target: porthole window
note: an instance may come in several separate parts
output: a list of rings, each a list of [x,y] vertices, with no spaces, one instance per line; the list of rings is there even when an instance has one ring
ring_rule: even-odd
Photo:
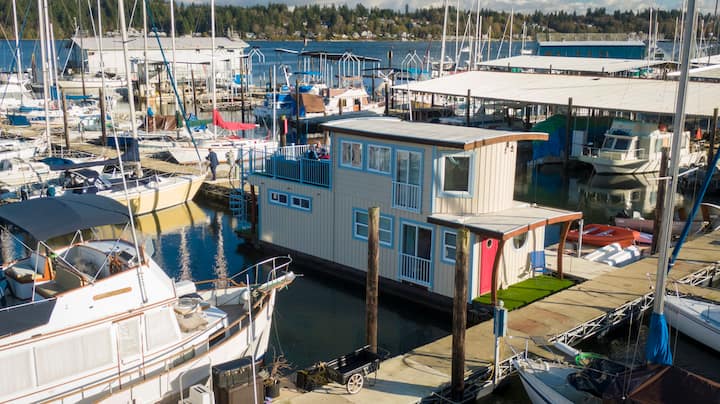
[[[523,233],[514,237],[513,238],[513,245],[515,249],[520,249],[524,247],[527,241],[528,235],[527,233]]]

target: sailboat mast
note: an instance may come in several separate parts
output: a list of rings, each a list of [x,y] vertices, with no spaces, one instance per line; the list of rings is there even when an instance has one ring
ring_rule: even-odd
[[[511,9],[510,20],[509,25],[510,23],[509,32],[509,39],[508,52],[507,57],[511,57],[512,55],[513,30],[514,9]]]
[[[45,136],[50,154],[52,154],[52,149],[50,136],[49,113],[50,104],[48,64],[46,28],[45,27],[45,14],[47,10],[43,5],[43,0],[38,0],[39,33],[40,46],[41,50],[41,57],[43,81],[44,110],[45,114]]]
[[[171,35],[172,59],[172,76],[177,83],[176,57],[176,52],[175,29],[174,6],[174,0],[170,0],[170,13]],[[179,110],[179,106],[177,102],[175,102],[175,109],[176,115]]]
[[[145,98],[148,109],[150,108],[150,86],[149,69],[148,46],[148,42],[147,35],[148,37],[147,14],[147,7],[146,0],[142,0],[143,16],[143,58],[144,64],[145,86]],[[146,121],[145,128],[146,132],[149,132],[149,126],[150,128],[149,120],[150,116],[146,116],[145,123]],[[161,106],[158,105],[157,112],[159,115],[161,112]],[[162,91],[159,87],[157,91]]]
[[[123,55],[125,67],[125,75],[127,80],[128,96],[128,100],[130,112],[130,124],[133,138],[137,141],[138,137],[136,125],[136,116],[134,96],[132,85],[130,60],[128,48],[128,42],[127,29],[125,15],[124,0],[118,0],[118,4],[120,17],[120,25],[123,50]],[[135,173],[139,179],[142,175],[140,163],[138,160],[135,165]]]
[[[443,73],[443,68],[446,49],[447,20],[449,7],[449,0],[445,0],[445,7],[443,25],[443,30],[441,48],[441,52],[439,66],[439,72],[438,77],[442,77]]]
[[[23,80],[22,73],[22,68],[20,46],[20,40],[18,26],[16,4],[16,0],[13,0],[12,4],[14,25],[16,60],[17,72],[18,83],[21,87]],[[21,90],[21,105],[23,102],[24,92]]]
[[[480,49],[480,45],[481,39],[480,37],[482,22],[480,15],[480,0],[478,0],[477,4],[476,23],[475,38],[475,42],[473,50],[472,67],[473,69],[477,67],[478,59]]]
[[[210,90],[212,94],[212,109],[214,115],[217,108],[216,89],[215,80],[216,76],[215,63],[215,0],[211,0],[211,81],[210,79],[211,86]],[[217,130],[214,124],[213,127],[213,134],[217,136]]]
[[[106,86],[105,79],[104,58],[102,57],[103,53],[103,33],[101,13],[101,0],[97,0],[97,9],[98,17],[97,15],[98,25],[98,34],[99,38],[98,43],[98,48],[100,55],[100,62],[101,84],[102,91],[100,93],[104,97]],[[105,115],[107,113],[103,110],[100,110],[101,114]],[[80,56],[83,60],[83,70],[84,68],[84,56]],[[99,105],[105,105],[105,100]]]

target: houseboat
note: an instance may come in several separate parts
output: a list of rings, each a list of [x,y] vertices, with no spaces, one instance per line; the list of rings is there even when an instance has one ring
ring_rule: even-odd
[[[283,250],[301,252],[335,269],[361,273],[367,269],[368,211],[369,207],[379,207],[380,276],[391,285],[445,301],[453,296],[457,229],[463,227],[471,232],[469,288],[468,300],[533,276],[530,260],[531,252],[544,250],[546,225],[560,224],[566,235],[570,223],[582,217],[582,213],[548,208],[513,200],[517,143],[526,140],[547,140],[548,134],[533,132],[515,132],[402,121],[389,118],[338,119],[320,125],[327,138],[326,146],[329,156],[315,154],[305,146],[284,147],[266,155],[249,175],[249,181],[256,189],[258,208],[258,236],[260,243],[270,244]]]
[[[630,174],[653,173],[659,172],[662,158],[662,147],[669,148],[673,134],[664,124],[657,125],[650,123],[616,119],[604,136],[604,140],[600,148],[586,147],[578,158],[582,162],[592,165],[594,170],[598,174]],[[679,160],[681,168],[703,165],[706,153],[698,144],[691,141],[689,132],[684,131],[682,135]]]

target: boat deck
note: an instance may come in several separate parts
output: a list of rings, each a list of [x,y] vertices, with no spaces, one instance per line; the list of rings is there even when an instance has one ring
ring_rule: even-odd
[[[523,337],[540,336],[550,341],[561,341],[573,344],[602,332],[652,306],[652,287],[657,266],[657,257],[652,256],[615,270],[600,274],[585,282],[513,311],[509,314],[508,335]],[[450,382],[452,339],[450,335],[401,355],[388,359],[381,364],[376,384],[371,387],[372,375],[366,386],[357,394],[348,396],[342,386],[331,384],[315,391],[302,394],[290,387],[283,389],[280,398],[273,402],[288,403],[314,403],[318,402],[337,403],[415,403],[428,396]],[[693,239],[686,243],[674,268],[670,273],[670,280],[693,283],[707,276],[706,272],[715,271],[719,257],[720,231]],[[493,362],[493,321],[487,321],[466,329],[466,375],[481,371]],[[525,340],[505,338],[501,350],[501,364],[497,371],[500,380],[511,373],[509,361],[514,354],[507,344],[511,342],[518,351],[524,350]],[[588,271],[597,264],[578,259],[572,263],[574,269]],[[703,291],[706,297],[720,300],[720,291]],[[532,348],[531,352],[546,357],[554,355],[540,348]]]

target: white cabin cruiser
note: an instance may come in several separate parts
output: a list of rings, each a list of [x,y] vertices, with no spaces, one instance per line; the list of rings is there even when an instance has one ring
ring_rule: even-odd
[[[44,401],[71,402],[154,402],[176,398],[187,387],[207,380],[213,365],[248,356],[260,361],[267,350],[276,291],[292,282],[295,276],[289,269],[290,257],[271,258],[228,278],[207,282],[174,281],[136,244],[121,240],[85,240],[78,229],[126,223],[129,219],[126,207],[112,200],[94,195],[73,195],[54,198],[42,198],[0,206],[0,220],[10,227],[21,230],[37,242],[38,248],[27,257],[8,263],[0,273],[5,278],[0,313],[0,379],[0,401],[19,403]],[[56,248],[60,236],[74,233],[74,239]]]
[[[583,154],[578,157],[579,161],[591,164],[597,174],[625,174],[658,173],[660,168],[663,147],[670,147],[673,132],[669,132],[665,125],[656,126],[650,123],[616,119],[606,133],[601,148],[588,147],[583,150]],[[679,160],[679,166],[684,169],[686,167],[704,165],[706,152],[698,144],[691,141],[689,132],[685,131],[682,135]]]

